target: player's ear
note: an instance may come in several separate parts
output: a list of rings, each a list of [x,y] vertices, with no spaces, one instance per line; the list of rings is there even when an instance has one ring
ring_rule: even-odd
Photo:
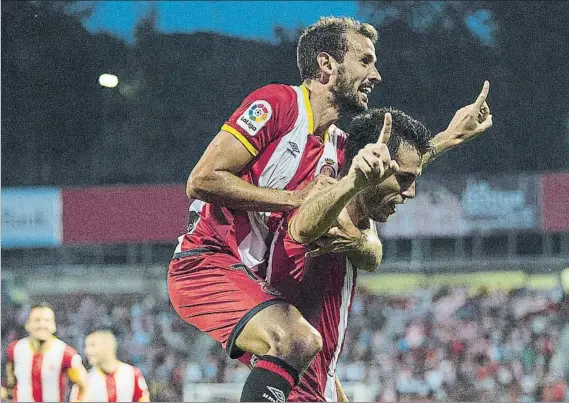
[[[334,58],[329,54],[325,52],[320,52],[317,57],[317,61],[319,69],[319,73],[320,80],[322,84],[327,84],[329,80],[330,76],[335,75],[338,69],[338,64]]]

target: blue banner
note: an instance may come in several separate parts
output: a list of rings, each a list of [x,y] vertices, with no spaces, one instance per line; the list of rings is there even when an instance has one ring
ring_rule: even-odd
[[[56,188],[41,188],[3,188],[1,192],[2,217],[1,228],[1,234],[2,248],[18,248],[55,247],[61,245],[62,237],[62,204],[61,191]]]

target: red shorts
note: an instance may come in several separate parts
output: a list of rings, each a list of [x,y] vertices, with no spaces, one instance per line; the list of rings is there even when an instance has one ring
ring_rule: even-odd
[[[168,289],[171,303],[181,318],[211,336],[221,344],[231,358],[237,358],[245,353],[235,346],[235,341],[247,322],[257,313],[268,306],[278,303],[288,303],[277,290],[259,277],[233,255],[210,251],[200,248],[174,254],[169,266],[168,277]]]

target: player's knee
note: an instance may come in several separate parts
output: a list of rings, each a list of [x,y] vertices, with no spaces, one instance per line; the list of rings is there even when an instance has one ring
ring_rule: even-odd
[[[271,348],[276,356],[279,356],[292,364],[301,367],[308,365],[313,358],[322,348],[322,338],[319,332],[307,322],[306,322],[290,328],[277,337],[273,338]]]
[[[312,326],[308,325],[307,333],[305,334],[304,339],[306,345],[305,347],[305,351],[309,360],[312,360],[316,354],[322,350],[323,344],[323,340],[321,334]]]

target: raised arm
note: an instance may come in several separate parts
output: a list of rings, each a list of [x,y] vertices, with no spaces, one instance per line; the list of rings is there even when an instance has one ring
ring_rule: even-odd
[[[391,132],[391,114],[386,113],[383,127],[376,143],[366,145],[354,158],[348,174],[333,185],[321,188],[317,186],[313,189],[307,198],[300,207],[296,216],[289,225],[289,233],[294,240],[300,243],[311,243],[325,234],[336,222],[341,211],[356,194],[364,188],[378,184],[398,169],[397,163],[391,159],[387,146],[387,142]]]
[[[287,191],[256,186],[240,178],[240,172],[251,165],[266,149],[269,145],[280,139],[293,128],[298,116],[297,95],[291,86],[271,84],[251,93],[224,124],[190,174],[187,182],[186,191],[188,197],[214,203],[220,206],[249,211],[289,211],[299,206],[303,199],[305,191]]]
[[[254,157],[244,144],[233,135],[225,130],[221,130],[209,145],[201,158],[192,171],[187,182],[186,192],[189,197],[231,208],[250,211],[288,211],[300,206],[304,193],[300,191],[287,191],[258,187],[236,176]]]
[[[422,163],[423,168],[444,152],[464,142],[471,140],[492,126],[492,116],[486,100],[489,90],[489,82],[485,81],[483,88],[475,102],[460,109],[456,112],[447,129],[435,136],[430,142],[432,147],[430,151],[423,155]]]
[[[330,228],[336,224],[338,216],[350,200],[358,193],[360,189],[356,188],[352,180],[346,176],[332,186],[328,183],[317,182],[313,189],[314,194],[309,196],[301,206],[289,225],[289,234],[297,243],[312,243],[327,233]]]

